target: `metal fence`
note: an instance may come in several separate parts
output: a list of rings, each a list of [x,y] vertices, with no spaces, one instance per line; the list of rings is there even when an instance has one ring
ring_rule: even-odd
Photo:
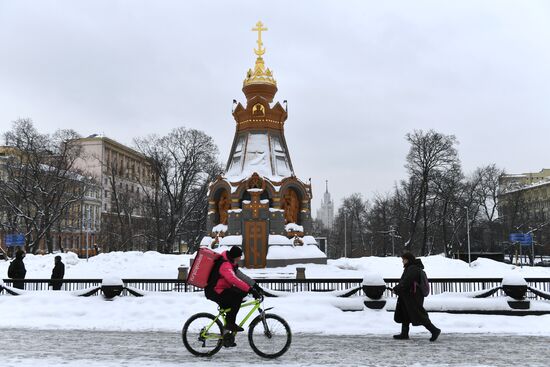
[[[359,278],[278,279],[263,279],[255,279],[262,287],[276,291],[293,292],[320,292],[337,291],[361,287],[363,279]],[[501,285],[502,278],[430,278],[430,294],[438,294],[446,292],[471,292],[487,290]],[[201,292],[203,289],[188,285],[185,281],[174,279],[122,279],[125,286],[148,292]],[[69,291],[81,290],[101,286],[101,279],[63,279],[62,290]],[[40,291],[48,289],[50,279],[27,279],[23,280],[26,291]],[[528,285],[550,294],[550,278],[525,278]],[[400,280],[396,278],[385,278],[387,287],[394,287]],[[5,286],[12,286],[12,279],[4,279]],[[538,299],[532,293],[528,292],[528,296],[532,299]],[[386,291],[385,296],[390,297],[394,296],[390,291]],[[363,290],[359,290],[355,295],[364,296]],[[495,296],[503,295],[503,291],[498,291]]]

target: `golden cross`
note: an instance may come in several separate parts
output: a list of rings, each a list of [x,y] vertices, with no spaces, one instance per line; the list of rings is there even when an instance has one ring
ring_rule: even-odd
[[[253,28],[252,31],[257,31],[258,33],[258,38],[257,42],[258,46],[258,49],[254,49],[256,55],[261,56],[265,53],[265,48],[262,48],[263,44],[261,38],[261,32],[263,31],[267,31],[268,29],[264,27],[263,23],[259,20],[256,24],[256,28]]]

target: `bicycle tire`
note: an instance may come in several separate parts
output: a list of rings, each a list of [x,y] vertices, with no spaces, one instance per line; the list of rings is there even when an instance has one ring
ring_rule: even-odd
[[[189,352],[196,356],[205,357],[212,356],[220,350],[222,346],[222,330],[223,326],[220,320],[213,315],[209,313],[199,313],[190,317],[185,323],[182,329],[182,340],[184,345]],[[202,330],[214,321],[216,322],[211,326],[208,334],[212,338],[203,339],[200,334]]]
[[[289,348],[292,340],[292,335],[290,327],[286,321],[280,316],[273,314],[265,314],[265,318],[269,331],[269,333],[265,330],[261,315],[257,316],[250,324],[248,334],[249,342],[253,351],[261,357],[270,359],[279,357],[285,353]]]

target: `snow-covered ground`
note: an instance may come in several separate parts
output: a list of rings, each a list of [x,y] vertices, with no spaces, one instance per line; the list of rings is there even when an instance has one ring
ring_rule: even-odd
[[[152,252],[116,252],[101,254],[87,259],[79,259],[72,253],[61,254],[62,260],[65,264],[65,277],[70,279],[83,278],[101,279],[108,276],[115,276],[125,278],[176,279],[179,266],[188,266],[192,255],[165,255]],[[402,263],[400,257],[366,257],[362,258],[343,258],[336,260],[328,260],[328,265],[306,264],[297,264],[284,267],[265,269],[244,269],[245,273],[254,278],[294,278],[296,274],[296,267],[306,267],[305,273],[307,278],[362,278],[368,274],[375,274],[385,278],[399,278],[403,272]],[[481,258],[473,262],[471,268],[463,261],[450,259],[438,255],[436,256],[422,257],[426,272],[430,278],[460,277],[465,278],[494,277],[504,277],[512,274],[527,277],[550,277],[550,268],[518,266],[502,263],[487,259]],[[37,255],[27,254],[24,260],[27,271],[26,279],[49,278],[54,264],[54,255]],[[0,261],[0,277],[7,277],[7,269],[10,261]]]
[[[116,298],[112,301],[106,301],[101,297],[77,297],[69,292],[42,291],[38,292],[28,292],[21,296],[0,295],[0,328],[75,329],[125,331],[178,331],[189,316],[198,312],[216,312],[216,304],[205,299],[202,293],[149,293],[139,298],[129,296]],[[366,309],[358,312],[345,312],[340,309],[361,306],[362,297],[353,297],[349,299],[337,298],[328,294],[303,292],[291,294],[278,298],[265,298],[266,307],[274,307],[273,311],[286,319],[295,332],[330,334],[388,334],[396,332],[398,325],[393,322],[393,313]],[[190,255],[162,255],[155,252],[140,253],[139,252],[101,254],[88,260],[76,258],[73,254],[61,254],[66,265],[66,278],[103,278],[114,276],[125,278],[176,278],[178,265],[188,265]],[[431,319],[446,333],[490,333],[550,336],[550,315],[517,317],[513,316],[455,315],[440,313],[431,313]],[[261,270],[243,270],[253,277],[294,277],[296,266],[305,266],[307,278],[361,278],[369,274],[378,274],[383,277],[399,277],[403,269],[399,258],[330,259],[328,265],[318,265],[308,264]],[[471,268],[462,261],[446,259],[442,256],[433,256],[423,259],[429,277],[504,277],[510,275],[525,277],[550,277],[550,268],[526,267],[521,268],[484,259],[475,260]],[[27,269],[27,278],[49,278],[53,265],[53,255],[38,256],[27,255],[25,262]],[[1,262],[0,273],[5,276],[9,262]],[[426,298],[427,305],[438,302],[438,296]],[[413,329],[412,333],[427,333],[422,327]]]

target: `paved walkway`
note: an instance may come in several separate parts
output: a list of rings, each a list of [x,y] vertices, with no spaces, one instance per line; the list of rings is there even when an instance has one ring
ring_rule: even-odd
[[[142,333],[130,332],[62,331],[0,329],[2,351],[0,366],[6,367],[49,366],[81,367],[144,366],[240,366],[267,365],[290,366],[425,366],[545,366],[550,366],[550,337],[443,334],[438,342],[430,343],[427,339],[428,335],[416,335],[410,341],[394,341],[387,336],[327,336],[295,333],[290,350],[281,358],[274,360],[263,360],[252,351],[244,334],[237,337],[238,348],[223,349],[214,357],[207,359],[194,357],[185,350],[178,333],[152,332]]]

